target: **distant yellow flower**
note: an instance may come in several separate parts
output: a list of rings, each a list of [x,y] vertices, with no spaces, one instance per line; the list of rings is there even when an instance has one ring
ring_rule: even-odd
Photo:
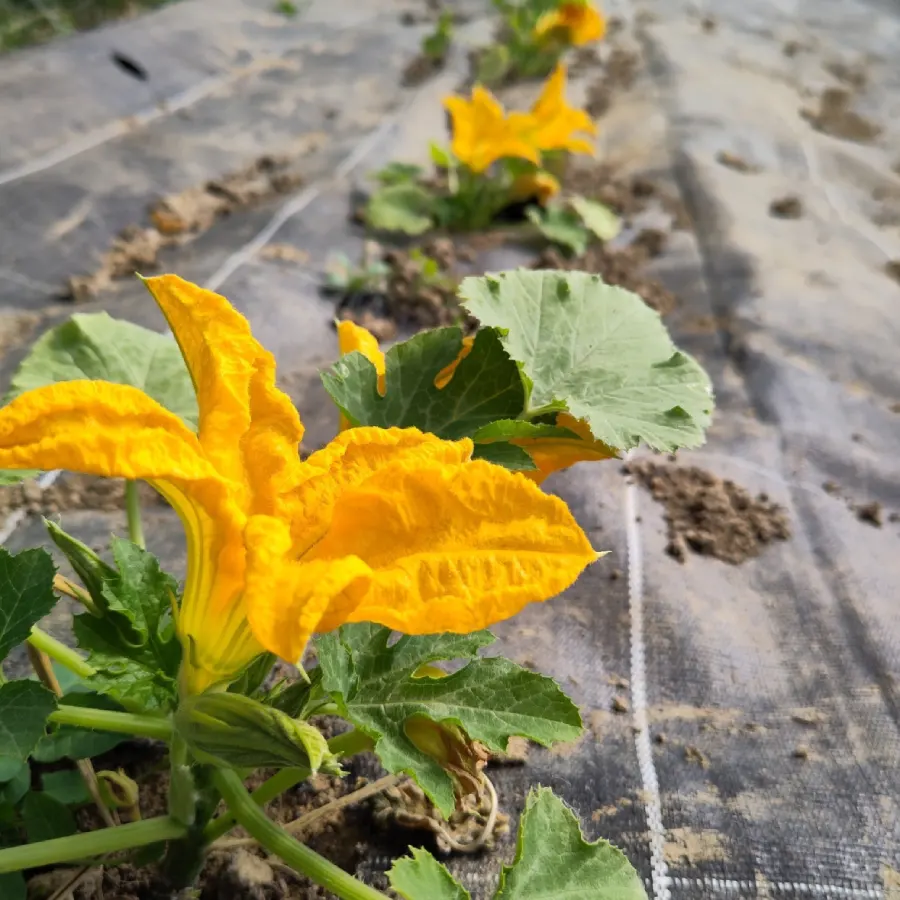
[[[570,430],[578,436],[573,438],[547,437],[514,439],[510,442],[528,451],[537,468],[521,473],[537,484],[541,483],[551,474],[583,461],[598,461],[617,457],[616,451],[594,438],[587,423],[574,417],[568,413],[559,413],[556,419],[557,426]],[[372,362],[378,372],[384,372],[384,355],[378,346],[377,339],[365,329],[354,325],[355,343],[347,350],[342,340],[340,346],[341,354],[358,350]],[[450,382],[458,365],[470,353],[475,337],[463,337],[463,344],[456,359],[438,373],[435,379],[435,386],[442,389]],[[384,394],[383,380],[379,378],[380,390]]]
[[[539,19],[534,29],[534,37],[539,41],[546,40],[554,34],[563,34],[566,42],[571,45],[578,46],[602,39],[605,33],[607,23],[601,13],[588,2],[568,2],[560,4],[556,9],[544,13]]]
[[[444,103],[452,118],[452,151],[456,158],[475,173],[482,173],[498,160],[504,158],[522,158],[537,164],[540,158],[533,144],[524,139],[513,125],[513,116],[507,116],[502,106],[492,94],[480,85],[475,85],[470,99],[454,95],[445,98]]]
[[[515,178],[511,190],[511,198],[515,201],[526,201],[535,198],[542,206],[560,191],[561,187],[559,181],[548,172],[537,170],[537,171],[524,174]]]
[[[71,471],[149,481],[178,512],[187,534],[187,578],[176,622],[184,648],[182,689],[193,694],[232,679],[263,649],[297,662],[312,632],[333,629],[347,622],[371,621],[411,634],[472,631],[511,616],[529,602],[546,599],[566,588],[597,555],[565,505],[514,473],[471,457],[473,446],[469,440],[447,441],[411,429],[359,427],[347,431],[302,462],[297,451],[304,429],[291,400],[275,386],[275,359],[254,340],[247,321],[222,297],[168,274],[146,281],[176,337],[196,389],[200,415],[198,433],[137,388],[98,381],[66,381],[26,392],[0,410],[0,468]]]
[[[568,105],[565,97],[566,69],[563,64],[559,64],[547,80],[539,97],[528,113],[513,113],[509,117],[513,126],[522,137],[540,151],[561,150],[592,155],[596,150],[591,142],[577,135],[581,133],[592,135],[597,133],[597,127],[586,112]]]

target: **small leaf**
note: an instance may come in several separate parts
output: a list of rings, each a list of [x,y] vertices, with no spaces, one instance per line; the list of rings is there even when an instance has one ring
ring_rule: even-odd
[[[429,853],[421,848],[411,848],[412,856],[397,859],[387,874],[391,887],[405,900],[470,900],[471,894],[453,878],[450,872]]]
[[[437,168],[448,169],[452,166],[453,159],[450,152],[435,142],[431,142],[429,145],[430,159]]]
[[[566,428],[554,425],[534,423],[523,420],[498,420],[478,429],[472,437],[477,442],[485,442],[497,440],[510,440],[514,438],[555,438],[578,439],[578,434]]]
[[[30,789],[31,781],[31,770],[29,764],[26,762],[21,764],[17,772],[7,781],[0,785],[0,807],[7,806],[15,806]]]
[[[23,875],[18,872],[0,874],[0,896],[5,900],[27,900],[27,886]]]
[[[0,781],[8,781],[17,775],[23,763],[27,760],[45,731],[47,717],[56,709],[56,698],[38,682],[22,680],[0,684]]]
[[[493,44],[480,54],[477,61],[477,67],[476,80],[488,86],[498,83],[504,79],[512,67],[512,61],[509,49],[503,44]]]
[[[43,549],[26,550],[14,555],[0,547],[0,662],[6,657],[11,649],[27,639],[33,626],[53,609],[56,603],[56,597],[53,591],[53,579],[56,569],[49,554]]]
[[[451,778],[432,757],[415,747],[403,728],[409,718],[419,715],[435,722],[447,721],[463,729],[471,740],[476,740],[499,752],[505,749],[511,736],[519,735],[545,745],[578,738],[582,725],[577,708],[553,681],[500,658],[475,658],[478,649],[494,641],[488,631],[465,635],[404,636],[389,647],[390,629],[363,624],[346,626],[317,640],[323,688],[331,693],[342,715],[375,740],[375,750],[387,771],[412,775],[438,808],[448,816],[455,804]],[[470,660],[463,668],[443,678],[418,678],[414,676],[425,663],[457,659]]]
[[[531,471],[537,468],[531,456],[523,448],[507,442],[494,442],[490,443],[476,444],[472,459],[481,459],[494,464],[502,466],[513,471]]]
[[[35,477],[40,474],[40,470],[4,470],[0,469],[0,486],[8,486],[20,483]]]
[[[41,778],[43,795],[48,796],[61,803],[68,806],[86,804],[91,799],[83,778],[78,770],[71,769],[64,769],[59,771],[44,773]]]
[[[583,224],[580,216],[571,210],[558,206],[549,207],[543,210],[535,205],[526,209],[526,216],[548,240],[565,248],[574,256],[580,256],[585,252],[590,234]]]
[[[73,814],[65,804],[43,792],[31,792],[25,798],[22,808],[22,816],[29,842],[33,843],[65,837],[76,833],[77,828]]]
[[[479,332],[470,352],[458,365],[449,383],[439,390],[434,383],[437,374],[456,359],[462,346],[462,332],[457,326],[426,331],[392,347],[385,357],[385,396],[379,394],[377,374],[373,365],[358,351],[342,357],[332,370],[321,375],[325,388],[350,422],[356,425],[415,427],[448,439],[470,436],[488,423],[518,416],[524,406],[524,394],[518,369],[505,352],[496,333],[488,328]]]
[[[423,175],[423,171],[422,167],[414,164],[399,162],[391,162],[376,174],[376,178],[382,185],[387,186],[415,182]]]
[[[419,235],[429,230],[433,225],[433,216],[435,205],[435,198],[428,191],[416,184],[408,182],[402,182],[381,188],[372,195],[366,209],[366,221],[372,228],[390,232],[399,232],[411,235]]]
[[[621,220],[617,214],[607,206],[601,203],[581,197],[576,196],[568,200],[585,226],[600,240],[605,242],[614,239],[619,233],[621,229]]]
[[[103,596],[103,584],[116,578],[116,570],[101,559],[97,553],[85,544],[63,530],[57,523],[45,518],[43,521],[49,536],[56,546],[65,556],[98,608],[105,611],[107,602]]]
[[[32,755],[35,761],[41,763],[52,763],[66,758],[74,760],[95,757],[112,749],[127,740],[125,736],[111,733],[95,731],[68,725],[57,726],[41,738]],[[66,694],[59,702],[63,705],[115,710],[122,711],[121,706],[103,695],[94,693],[83,693],[79,691]]]
[[[73,315],[71,319],[41,336],[21,364],[13,377],[5,402],[28,390],[54,383],[82,379],[105,381],[137,387],[196,429],[197,403],[193,385],[175,339],[128,322],[112,318],[105,312]]]
[[[643,442],[657,451],[700,446],[710,421],[713,402],[710,380],[699,364],[674,346],[658,315],[634,293],[604,284],[598,276],[585,273],[517,270],[484,277],[464,279],[459,290],[465,307],[484,324],[499,329],[506,352],[520,365],[527,393],[526,414],[567,410],[576,418],[586,420],[594,437],[616,450],[628,450]]]
[[[639,875],[621,851],[603,839],[590,843],[583,838],[576,815],[547,788],[536,788],[529,793],[519,829],[516,855],[512,866],[504,867],[494,900],[541,900],[564,897],[568,900],[646,900],[647,896]]]

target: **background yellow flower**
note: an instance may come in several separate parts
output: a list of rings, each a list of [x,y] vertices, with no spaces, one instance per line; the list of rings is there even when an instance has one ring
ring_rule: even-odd
[[[602,15],[594,6],[587,2],[567,2],[561,4],[556,8],[541,15],[534,29],[534,36],[539,42],[552,38],[554,32],[563,34],[567,43],[577,47],[603,38],[606,28],[606,22]]]

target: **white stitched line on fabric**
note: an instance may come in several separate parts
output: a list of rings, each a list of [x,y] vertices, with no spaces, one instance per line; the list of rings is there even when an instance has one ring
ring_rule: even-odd
[[[628,478],[625,487],[625,509],[628,567],[629,608],[631,632],[631,690],[635,744],[642,784],[646,799],[645,804],[649,832],[652,894],[655,900],[671,900],[670,879],[664,854],[665,834],[662,819],[659,784],[652,756],[647,709],[646,657],[644,638],[643,599],[643,571],[642,548],[637,519],[637,489],[633,480]],[[625,457],[626,463],[631,457],[630,453]]]
[[[844,900],[884,900],[884,890],[876,887],[854,888],[837,885],[785,881],[779,882],[766,881],[766,889],[773,895],[786,893],[800,894],[813,898],[840,898]],[[730,894],[736,892],[758,891],[759,886],[756,882],[716,878],[687,878],[675,876],[669,879],[673,887],[695,890],[717,891]]]

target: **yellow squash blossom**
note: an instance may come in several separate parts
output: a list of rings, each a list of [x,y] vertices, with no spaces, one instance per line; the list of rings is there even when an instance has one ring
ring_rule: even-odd
[[[593,144],[579,134],[597,135],[597,128],[586,111],[569,106],[565,98],[566,78],[566,67],[560,63],[546,81],[539,97],[528,113],[512,113],[509,117],[513,126],[522,137],[540,151],[562,150],[593,155],[595,151]]]
[[[541,15],[534,29],[534,37],[539,41],[547,40],[556,34],[561,34],[569,45],[579,46],[602,39],[606,29],[605,19],[599,11],[588,2],[563,2],[556,8]]]
[[[617,457],[616,451],[594,438],[587,423],[574,417],[568,413],[559,413],[555,424],[576,433],[577,438],[555,437],[516,438],[509,442],[524,448],[533,459],[537,469],[521,472],[538,485],[551,474],[583,461],[596,461]],[[342,354],[358,350],[375,366],[377,372],[384,373],[385,359],[376,338],[364,328],[352,324],[352,333],[348,327],[345,334],[339,334],[339,347]],[[463,337],[463,344],[457,358],[438,373],[434,382],[436,387],[443,388],[449,383],[458,365],[470,353],[475,337]],[[383,377],[379,377],[379,391],[384,394]],[[350,427],[348,423],[342,421],[342,428]]]
[[[515,177],[511,190],[511,199],[515,201],[524,201],[536,199],[540,205],[544,205],[554,196],[559,193],[561,187],[559,181],[548,172],[538,170]]]
[[[254,340],[247,321],[222,297],[167,274],[146,282],[168,321],[192,377],[199,405],[199,432],[135,387],[97,381],[65,381],[26,392],[0,410],[0,468],[71,471],[149,481],[177,510],[187,534],[187,577],[176,623],[185,651],[181,689],[193,693],[232,679],[264,648],[290,661],[299,661],[311,633],[369,620],[406,633],[469,632],[511,616],[529,602],[546,599],[564,590],[597,555],[562,501],[547,496],[527,480],[485,462],[471,461],[471,441],[445,441],[413,429],[354,428],[302,461],[297,451],[304,429],[291,400],[275,386],[275,359]]]
[[[490,92],[479,84],[472,89],[471,99],[455,95],[445,98],[444,105],[450,114],[452,122],[452,151],[457,159],[475,173],[482,173],[498,160],[504,158],[522,158],[538,164],[539,156],[533,144],[522,136],[514,124],[516,114],[507,115],[499,102]]]

